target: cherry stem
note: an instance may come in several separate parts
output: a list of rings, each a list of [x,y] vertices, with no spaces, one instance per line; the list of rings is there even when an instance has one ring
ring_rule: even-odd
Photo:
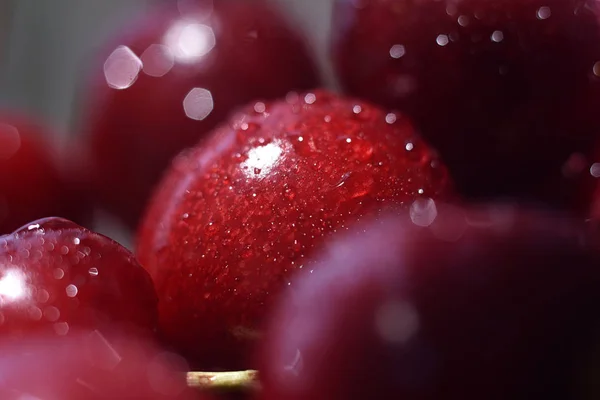
[[[192,371],[187,373],[187,386],[207,390],[255,390],[259,388],[258,371],[254,370],[246,370],[244,371],[207,372],[199,371]]]

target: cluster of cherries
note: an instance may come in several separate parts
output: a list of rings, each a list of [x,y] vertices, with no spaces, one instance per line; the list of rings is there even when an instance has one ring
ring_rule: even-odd
[[[324,89],[308,47],[272,3],[260,0],[174,0],[133,22],[99,53],[88,78],[77,140],[56,153],[39,126],[11,112],[0,117],[0,247],[0,398],[8,400],[39,399],[197,399],[202,400],[238,396],[263,400],[439,399],[596,399],[600,394],[600,318],[594,316],[600,306],[600,245],[598,238],[600,155],[600,4],[597,0],[336,0],[332,14],[331,56],[344,95]],[[116,242],[89,229],[93,209],[107,210],[136,232],[135,255]]]

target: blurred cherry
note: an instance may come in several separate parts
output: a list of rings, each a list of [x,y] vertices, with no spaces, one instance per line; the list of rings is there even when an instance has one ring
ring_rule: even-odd
[[[220,1],[204,0],[174,1],[132,22],[108,46],[95,68],[87,100],[87,115],[82,124],[83,132],[89,136],[93,173],[94,192],[100,205],[114,213],[130,226],[135,226],[145,206],[152,189],[171,159],[181,150],[196,143],[235,108],[253,99],[279,97],[294,89],[307,89],[318,85],[317,72],[302,40],[282,16],[266,2],[259,0],[236,0]]]
[[[187,388],[185,376],[187,365],[182,357],[163,350],[155,344],[137,337],[117,336],[106,338],[101,331],[94,330],[87,332],[81,332],[66,339],[41,335],[19,340],[1,341],[0,346],[0,371],[2,378],[0,382],[0,397],[5,400],[43,399],[80,400],[111,400],[115,399],[128,400],[195,400],[208,399],[195,390]]]
[[[600,256],[596,248],[585,247],[582,222],[542,211],[518,210],[510,206],[494,205],[464,209],[431,202],[429,206],[411,210],[409,216],[362,224],[360,229],[332,243],[317,259],[313,273],[300,277],[271,318],[270,327],[263,341],[261,373],[265,399],[307,400],[398,399],[594,399],[600,355],[598,337],[600,321],[595,312],[600,305]]]
[[[471,198],[512,197],[537,200],[587,213],[591,195],[589,165],[600,127],[597,111],[600,106],[600,6],[596,1],[562,0],[475,0],[453,1],[416,0],[337,0],[333,23],[333,54],[342,85],[350,93],[403,112],[412,117],[425,138],[437,149],[449,168],[461,193]]]
[[[32,118],[19,113],[6,111],[0,114],[0,234],[8,233],[31,220],[53,216],[68,217],[82,223],[86,222],[85,209],[82,198],[71,183],[69,174],[78,173],[75,164],[63,164],[52,133]]]

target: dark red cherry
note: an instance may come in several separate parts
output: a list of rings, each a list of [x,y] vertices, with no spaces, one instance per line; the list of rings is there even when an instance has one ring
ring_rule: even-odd
[[[207,399],[196,391],[187,388],[185,374],[187,367],[185,360],[177,355],[163,350],[155,344],[138,337],[116,336],[109,338],[98,331],[90,331],[77,333],[66,339],[42,335],[30,337],[26,339],[3,341],[0,345],[1,356],[0,361],[0,397],[5,400],[44,399],[79,400],[111,400],[115,399],[128,400],[178,400]]]
[[[73,172],[71,168],[61,169],[58,152],[51,139],[51,133],[29,117],[15,113],[6,113],[0,114],[0,234],[9,233],[31,220],[51,216],[69,217],[81,221],[83,207],[79,199],[68,183],[65,172]]]
[[[399,114],[388,114],[368,103],[320,91],[291,95],[286,99],[270,103],[256,102],[214,132],[207,142],[179,156],[159,187],[139,232],[137,254],[154,279],[159,296],[159,323],[167,338],[185,353],[200,360],[202,365],[235,368],[245,367],[247,349],[258,335],[259,324],[272,301],[286,287],[293,284],[293,275],[302,270],[311,270],[306,257],[325,242],[332,233],[345,230],[367,215],[388,207],[405,209],[418,199],[437,198],[449,193],[449,184],[445,169],[428,145],[422,141],[408,120]]]
[[[318,85],[317,73],[302,40],[275,9],[261,0],[236,0],[220,1],[204,0],[184,0],[158,9],[131,22],[125,30],[108,45],[96,67],[87,101],[88,115],[82,123],[83,134],[88,135],[93,167],[94,190],[100,205],[111,211],[132,227],[136,225],[153,188],[173,157],[182,149],[193,145],[234,109],[256,98],[272,98],[282,96],[292,89],[309,89]]]
[[[600,106],[600,7],[596,1],[562,0],[468,0],[460,1],[410,0],[337,0],[333,27],[335,63],[343,86],[350,93],[403,112],[412,117],[425,138],[437,148],[453,176],[460,192],[472,198],[511,197],[537,200],[587,213],[591,194],[590,186],[583,181],[591,179],[587,165],[600,129],[600,121],[596,111]]]
[[[115,330],[150,333],[155,329],[157,318],[157,299],[150,276],[137,262],[132,254],[122,246],[106,237],[88,230],[67,220],[56,218],[48,218],[32,222],[11,234],[0,237],[0,338],[21,337],[41,333],[64,336],[81,329],[98,329],[105,333]]]
[[[362,225],[360,230],[339,239],[317,258],[313,273],[299,278],[293,290],[274,313],[263,345],[261,373],[265,399],[310,400],[364,399],[376,397],[380,399],[585,399],[597,378],[599,320],[595,314],[600,302],[600,256],[596,250],[586,246],[580,221],[572,221],[560,215],[493,205],[465,210],[430,202],[428,206],[404,216]]]

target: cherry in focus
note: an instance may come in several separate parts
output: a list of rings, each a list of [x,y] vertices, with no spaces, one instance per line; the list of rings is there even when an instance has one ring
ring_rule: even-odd
[[[117,243],[106,237],[90,231],[67,220],[56,218],[48,218],[32,222],[11,234],[0,237],[0,338],[19,338],[41,333],[57,336],[66,336],[79,329],[98,329],[106,335],[114,331],[123,331],[152,335],[156,327],[157,317],[157,299],[150,276],[137,262],[130,252]]]
[[[362,230],[337,241],[321,254],[312,274],[298,279],[294,294],[283,301],[274,314],[264,342],[261,370],[265,399],[310,400],[365,399],[377,394],[377,399],[586,399],[597,380],[599,320],[596,315],[600,300],[598,289],[600,281],[598,250],[584,247],[582,226],[560,215],[493,205],[464,210],[438,204],[402,218],[392,217],[388,221],[365,224]]]
[[[535,200],[587,213],[593,188],[590,182],[591,153],[600,131],[600,120],[597,116],[600,100],[600,6],[595,2],[572,0],[426,1],[408,0],[337,0],[333,23],[333,54],[342,85],[349,93],[404,112],[412,117],[425,138],[440,151],[462,194],[472,198],[513,197]]]
[[[92,162],[94,191],[100,204],[119,217],[131,227],[135,227],[155,185],[173,157],[184,148],[193,145],[237,107],[257,98],[272,98],[282,96],[292,89],[309,89],[319,84],[317,72],[303,41],[278,12],[264,1],[231,0],[227,1],[187,0],[174,2],[136,20],[108,45],[93,75],[87,100],[88,115],[83,122],[82,129],[88,137]]]
[[[4,112],[0,117],[0,234],[9,233],[31,220],[51,216],[59,216],[74,219],[78,222],[84,222],[84,207],[79,196],[70,185],[67,173],[70,169],[61,167],[57,150],[51,141],[49,131],[30,117],[15,113]]]
[[[98,331],[90,331],[77,333],[66,340],[42,335],[33,336],[26,339],[2,341],[1,346],[0,370],[2,377],[0,384],[0,397],[5,400],[42,399],[83,400],[144,399],[149,400],[199,400],[208,398],[196,391],[186,387],[185,373],[187,365],[182,357],[163,350],[152,342],[136,337],[120,336],[106,337]]]
[[[294,274],[312,269],[306,257],[323,244],[332,233],[345,230],[366,216],[388,207],[405,212],[417,199],[442,198],[450,193],[450,185],[446,170],[430,147],[422,141],[408,120],[399,114],[386,113],[368,103],[320,91],[312,93],[290,94],[286,99],[269,103],[256,102],[232,118],[229,125],[222,126],[203,144],[178,156],[158,189],[139,231],[137,253],[140,261],[153,277],[159,297],[159,323],[167,338],[184,352],[199,361],[201,368],[246,368],[248,348],[260,334],[260,323],[274,298],[288,286],[294,286]]]

